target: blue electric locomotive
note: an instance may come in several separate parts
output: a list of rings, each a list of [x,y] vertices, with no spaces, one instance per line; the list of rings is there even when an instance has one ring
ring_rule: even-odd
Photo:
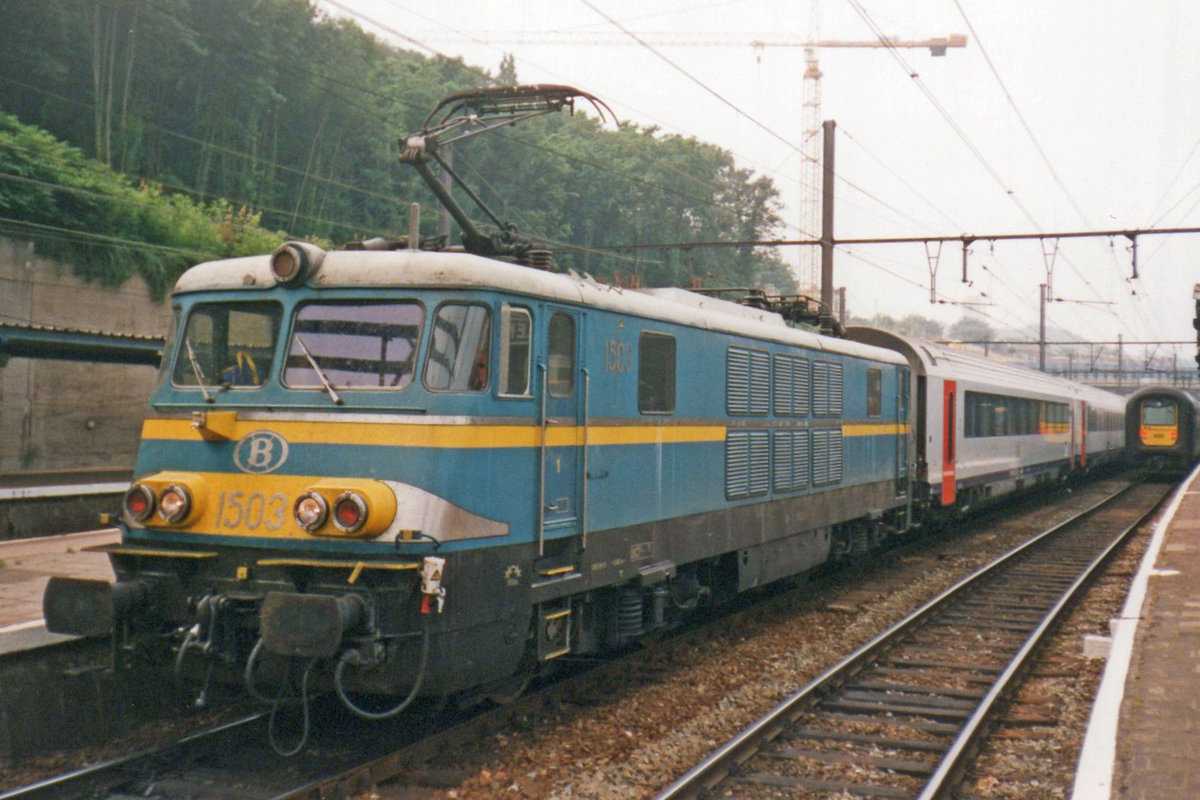
[[[352,708],[356,691],[406,695],[506,690],[547,661],[629,643],[700,606],[867,547],[884,533],[905,528],[908,511],[908,371],[903,358],[890,351],[795,330],[775,314],[679,290],[630,290],[461,253],[324,251],[294,242],[267,256],[201,264],[183,275],[173,295],[178,317],[142,436],[134,484],[125,498],[122,543],[108,547],[118,583],[55,579],[45,597],[48,626],[59,632],[118,635],[127,647],[170,643],[173,658],[240,666],[250,683],[269,661],[313,660]]]

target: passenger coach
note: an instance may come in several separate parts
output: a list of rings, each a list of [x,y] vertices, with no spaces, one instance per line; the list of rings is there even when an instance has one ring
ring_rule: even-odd
[[[1060,481],[1074,474],[1115,462],[1124,454],[1124,400],[1116,395],[1051,376],[918,339],[869,328],[850,328],[847,333],[851,339],[891,349],[905,356],[913,376],[916,413],[916,494],[932,507],[965,509],[991,498],[1036,485]]]

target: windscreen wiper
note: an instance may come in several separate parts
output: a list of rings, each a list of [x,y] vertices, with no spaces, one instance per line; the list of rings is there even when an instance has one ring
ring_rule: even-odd
[[[313,369],[328,394],[335,404],[341,405],[343,401],[331,382],[323,370],[307,348],[298,334],[293,336],[300,348],[303,354]]]
[[[188,359],[192,368],[205,402],[210,403],[214,403],[214,398],[207,390],[205,385],[207,380],[199,364],[189,337],[184,338]]]

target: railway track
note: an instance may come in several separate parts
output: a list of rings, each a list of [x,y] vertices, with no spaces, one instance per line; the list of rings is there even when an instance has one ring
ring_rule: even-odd
[[[280,759],[270,751],[261,715],[197,734],[163,748],[113,761],[0,795],[0,800],[47,798],[114,800],[132,797],[169,798],[237,797],[282,799],[352,796],[401,773],[418,785],[453,785],[472,772],[433,766],[447,775],[433,775],[431,784],[422,765],[442,761],[433,754],[464,751],[509,729],[512,714],[528,714],[531,706],[550,707],[561,701],[554,696],[578,694],[569,682],[540,690],[515,705],[472,716],[466,724],[416,730],[411,722],[392,725],[361,724],[355,719],[313,719],[314,743],[296,759]],[[742,780],[733,796],[746,797],[790,795],[797,787],[776,787]],[[985,675],[962,670],[957,688],[973,696],[983,694]],[[924,732],[911,737],[922,740],[917,749],[925,762],[933,760],[931,745],[939,736]],[[927,679],[938,670],[897,663],[890,666]],[[961,698],[947,697],[947,715],[962,717]],[[838,745],[858,764],[852,735]],[[1001,630],[1014,621],[987,622],[987,630]],[[886,693],[888,689],[863,685],[857,691]],[[845,702],[870,704],[867,698],[851,696]],[[869,743],[862,731],[850,731],[862,737],[857,744]],[[335,713],[317,708],[313,716]],[[1010,609],[1000,616],[1018,617]],[[663,797],[706,796],[681,794]],[[959,632],[971,626],[959,623]],[[867,715],[860,709],[851,715]]]
[[[0,800],[128,800],[135,797],[151,800],[223,800],[234,797],[244,800],[297,800],[348,796],[368,790],[374,782],[396,773],[398,766],[394,756],[430,736],[430,729],[414,721],[373,724],[355,719],[338,719],[341,711],[334,703],[317,701],[312,709],[313,737],[296,758],[281,757],[271,750],[268,712],[256,713],[189,735],[159,747],[109,760],[0,794]],[[294,733],[286,730],[277,733],[285,739]]]
[[[950,795],[997,713],[1026,672],[1040,643],[1121,543],[1149,517],[1168,489],[1136,483],[1048,530],[944,592],[801,689],[661,792],[656,799],[822,797],[838,793],[857,797],[932,800]]]

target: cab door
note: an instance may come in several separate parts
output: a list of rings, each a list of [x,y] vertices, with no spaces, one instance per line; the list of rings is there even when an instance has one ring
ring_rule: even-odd
[[[556,539],[581,533],[583,448],[586,438],[584,430],[585,373],[580,362],[582,331],[582,315],[575,310],[550,306],[544,316],[543,352],[538,364],[540,375],[541,457],[539,555],[544,554],[546,539]]]

